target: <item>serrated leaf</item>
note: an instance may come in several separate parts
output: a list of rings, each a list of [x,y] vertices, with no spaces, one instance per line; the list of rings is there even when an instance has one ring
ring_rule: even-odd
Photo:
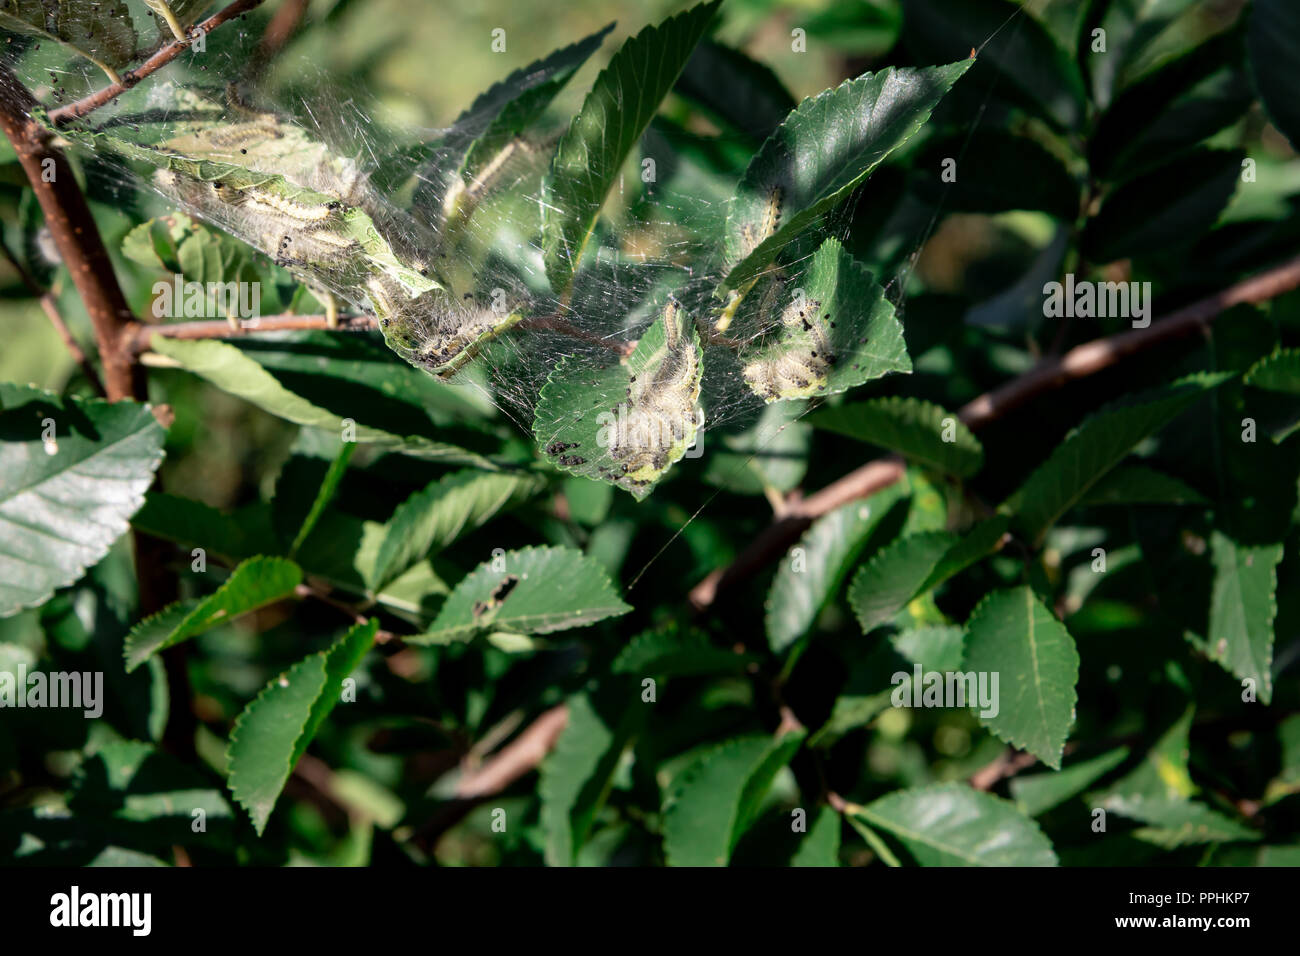
[[[965,650],[965,669],[978,673],[999,674],[998,713],[991,717],[980,714],[981,722],[1004,741],[1032,753],[1053,769],[1059,768],[1064,744],[1075,716],[1076,692],[1079,670],[1079,657],[1070,633],[1036,597],[1028,586],[991,593],[975,608],[968,623]]]
[[[821,807],[811,827],[800,841],[796,852],[789,862],[791,867],[838,867],[841,830],[841,822],[839,814],[829,807]]]
[[[42,603],[57,589],[76,582],[86,569],[104,558],[113,542],[127,531],[129,519],[138,510],[163,456],[164,433],[148,406],[125,401],[116,403],[60,397],[34,388],[0,384],[0,433],[6,437],[0,444],[0,560],[0,618]]]
[[[1270,116],[1294,147],[1300,149],[1300,79],[1288,65],[1300,62],[1300,8],[1287,0],[1255,0],[1251,7],[1247,34],[1251,71],[1257,88]]]
[[[878,281],[834,237],[822,242],[792,293],[778,295],[773,317],[757,316],[765,331],[739,351],[743,377],[752,390],[767,402],[836,394],[893,372],[910,373],[912,369],[900,324]]]
[[[1272,354],[1256,362],[1246,373],[1244,377],[1245,384],[1266,390],[1291,394],[1300,394],[1300,349],[1279,349]]]
[[[629,612],[632,608],[620,600],[603,567],[577,551],[560,547],[527,548],[506,553],[484,563],[460,581],[447,599],[427,633],[405,638],[406,643],[435,644],[467,641],[480,634],[494,631],[522,634],[541,634],[581,626]]]
[[[554,291],[566,291],[582,257],[600,209],[626,157],[656,113],[716,13],[720,0],[713,0],[670,18],[661,25],[647,27],[623,45],[600,75],[560,141],[543,185],[543,253],[547,275]]]
[[[734,739],[711,749],[699,757],[675,779],[665,807],[663,828],[665,853],[670,866],[726,866],[740,838],[753,822],[776,775],[792,758],[803,741],[803,732],[797,732],[775,740],[768,736],[757,736]]]
[[[1163,388],[1136,396],[1125,402],[1094,414],[1073,431],[1032,474],[1008,502],[1025,532],[1035,544],[1040,543],[1049,528],[1081,500],[1084,494],[1140,442],[1161,429],[1207,392],[1232,377],[1226,374],[1191,376]]]
[[[759,659],[752,655],[742,654],[713,645],[702,632],[692,629],[684,629],[673,623],[662,628],[643,632],[633,637],[610,665],[613,672],[639,676],[691,676],[742,673]]]
[[[610,790],[613,775],[645,711],[639,697],[620,688],[607,688],[601,693],[581,693],[568,698],[568,720],[552,751],[540,766],[538,791],[542,826],[546,832],[546,861],[551,866],[572,866]]]
[[[1088,760],[1079,761],[1054,772],[1017,776],[1010,781],[1010,790],[1018,809],[1027,816],[1036,817],[1055,807],[1084,790],[1126,760],[1130,751],[1127,747],[1119,747]]]
[[[899,453],[919,465],[949,474],[967,478],[977,474],[983,462],[983,448],[969,428],[953,414],[937,405],[917,399],[893,396],[824,409],[809,416],[808,424]],[[952,441],[945,440],[945,435],[951,435]]]
[[[743,289],[774,261],[781,250],[844,199],[894,150],[918,132],[942,97],[971,65],[965,60],[945,66],[922,68],[889,68],[874,74],[869,73],[803,101],[761,147],[741,179],[728,214],[725,244],[728,272],[718,292]]]
[[[132,671],[158,652],[196,636],[211,628],[249,612],[292,596],[302,580],[302,571],[294,562],[278,557],[255,557],[241,563],[222,586],[212,595],[200,601],[177,602],[139,624],[127,635],[124,652],[128,672]]]
[[[500,512],[521,502],[540,490],[545,482],[538,476],[527,474],[495,474],[466,470],[446,475],[410,497],[396,509],[385,527],[385,535],[377,553],[371,587],[380,587],[399,575],[431,551],[442,550],[462,535],[483,525]]]
[[[908,492],[897,483],[864,501],[849,503],[817,519],[780,564],[768,593],[765,622],[769,645],[776,654],[783,652],[805,635],[825,605],[838,591],[854,562],[881,521]]]
[[[329,649],[306,657],[270,683],[242,712],[232,731],[227,752],[230,793],[246,809],[260,837],[286,780],[339,699],[344,679],[356,668],[373,643],[379,625],[375,619],[354,626]]]
[[[340,436],[344,434],[344,418],[314,404],[287,389],[268,371],[236,347],[214,340],[197,340],[191,341],[154,336],[151,347],[154,351],[177,361],[187,370],[274,415],[300,425],[322,428]],[[423,459],[452,464],[465,464],[496,471],[496,466],[478,454],[418,435],[400,436],[354,421],[355,440]]]
[[[356,442],[341,442],[340,451],[330,464],[290,545],[288,553],[291,558],[297,553],[334,497],[346,471],[349,462],[356,448]]]
[[[913,600],[982,558],[996,548],[1006,531],[1008,523],[1006,517],[996,517],[976,525],[964,536],[937,531],[909,535],[894,542],[882,550],[856,572],[848,592],[848,599],[865,634],[892,620]]]
[[[1197,791],[1189,773],[1189,735],[1195,709],[1189,706],[1164,732],[1138,766],[1102,793],[1089,796],[1109,809],[1143,800],[1187,800]]]
[[[1211,560],[1215,570],[1210,609],[1208,636],[1205,649],[1207,656],[1241,679],[1253,681],[1263,704],[1270,703],[1273,688],[1271,671],[1276,613],[1277,568],[1283,557],[1283,543],[1249,546],[1238,543],[1216,529],[1211,536]]]
[[[1056,866],[1057,860],[1051,844],[1034,822],[1021,814],[1010,802],[959,784],[939,784],[891,793],[866,806],[851,808],[850,813],[877,828],[893,834],[907,849],[921,866]]]
[[[537,403],[533,425],[534,437],[547,459],[568,473],[614,484],[641,500],[694,443],[704,415],[699,408],[703,355],[693,321],[682,306],[672,298],[622,363],[591,369],[582,358],[565,358],[552,371]]]
[[[1208,504],[1208,499],[1179,479],[1144,465],[1120,465],[1104,476],[1081,497],[1080,504],[1089,506],[1110,505],[1160,504]]]

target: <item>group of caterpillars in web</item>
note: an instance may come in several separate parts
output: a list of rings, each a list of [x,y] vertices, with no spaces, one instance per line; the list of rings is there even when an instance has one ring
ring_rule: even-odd
[[[746,361],[742,369],[743,378],[754,392],[768,402],[791,397],[805,397],[825,390],[836,358],[830,333],[835,324],[829,313],[820,314],[822,302],[796,294],[781,308],[789,283],[779,269],[772,274],[756,309],[762,329],[775,325],[775,343],[763,348],[756,358]],[[741,229],[743,256],[747,256],[776,231],[780,221],[782,190],[774,184],[768,191],[762,213],[757,222],[744,224]],[[780,311],[776,323],[771,320],[779,307]]]

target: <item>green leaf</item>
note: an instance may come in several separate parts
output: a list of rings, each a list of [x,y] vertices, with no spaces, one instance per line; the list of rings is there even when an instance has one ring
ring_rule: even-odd
[[[814,426],[900,453],[915,463],[945,473],[967,478],[977,474],[983,462],[983,449],[969,428],[954,415],[937,405],[917,399],[892,396],[844,405],[819,411],[809,416],[808,421]]]
[[[851,502],[817,519],[780,564],[768,593],[765,621],[769,645],[776,654],[785,651],[806,634],[826,604],[838,591],[851,567],[882,520],[907,493],[901,484],[896,484],[863,501]]]
[[[231,733],[227,754],[229,775],[228,784],[235,799],[247,810],[259,837],[290,774],[340,697],[344,680],[353,672],[373,643],[379,624],[375,619],[354,626],[329,649],[307,657],[270,682],[239,716]]]
[[[1260,840],[1261,834],[1195,800],[1146,799],[1107,807],[1118,814],[1149,824],[1133,833],[1136,838],[1170,849],[1193,844]]]
[[[1255,0],[1249,13],[1248,44],[1251,70],[1258,90],[1270,117],[1295,148],[1300,149],[1300,78],[1290,66],[1300,61],[1300,8],[1286,0]]]
[[[1203,395],[1231,377],[1227,373],[1191,376],[1160,389],[1134,396],[1120,404],[1101,411],[1088,418],[1059,445],[1047,460],[1035,470],[1007,504],[1014,511],[1023,530],[1035,544],[1040,543],[1049,528],[1076,504],[1097,481],[1124,458],[1137,444],[1169,423]]]
[[[1102,478],[1084,494],[1079,503],[1086,506],[1152,504],[1208,504],[1208,499],[1179,479],[1144,465],[1134,464],[1118,466]]]
[[[670,866],[726,866],[741,837],[757,817],[763,799],[779,771],[788,764],[803,741],[803,732],[797,732],[775,740],[768,736],[756,736],[733,739],[715,747],[700,756],[675,778],[665,804],[663,828],[665,855]]]
[[[284,387],[271,373],[234,346],[214,340],[197,340],[191,341],[154,336],[151,347],[154,351],[177,361],[188,371],[276,416],[301,425],[324,429],[343,437],[345,419],[308,401]],[[496,466],[481,456],[467,450],[419,436],[400,436],[354,421],[355,440],[415,457],[450,464],[467,464],[494,471]]]
[[[1074,61],[1073,51],[1064,49],[1044,27],[1018,5],[1004,0],[907,0],[904,24],[907,42],[927,60],[948,60],[966,55],[971,48],[979,46],[971,88],[986,92],[980,99],[985,102],[994,91],[1032,107],[1062,129],[1076,128],[1086,116],[1086,97],[1081,74]]]
[[[960,626],[940,626],[915,628],[892,636],[890,642],[894,649],[910,663],[919,664],[923,671],[961,671],[964,654],[965,631]]]
[[[720,0],[698,5],[656,26],[649,26],[623,45],[600,75],[560,141],[543,185],[543,253],[547,275],[553,289],[561,293],[568,289],[592,233],[599,210],[618,175],[624,159],[646,129],[714,17]]]
[[[1079,216],[1080,186],[1060,158],[1032,139],[1001,130],[991,129],[962,132],[929,145],[915,161],[913,174],[916,189],[921,198],[943,210],[996,213],[1012,210],[1040,210],[1070,224]],[[945,160],[956,160],[955,181],[945,181]]]
[[[1003,740],[1033,754],[1054,770],[1060,767],[1063,746],[1075,717],[1076,691],[1080,659],[1068,630],[1037,599],[1028,586],[988,594],[972,613],[967,626],[965,665],[969,672],[999,674],[998,713],[991,717],[980,716],[981,722]]]
[[[698,630],[681,628],[674,621],[659,629],[643,632],[633,637],[610,665],[613,672],[643,677],[649,676],[668,677],[742,673],[759,659],[754,656],[737,652],[712,645],[706,636]]]
[[[1035,823],[1023,815],[1009,802],[960,784],[939,784],[891,793],[866,806],[851,808],[850,813],[877,828],[893,834],[908,850],[920,866],[1056,866],[1058,861],[1050,843]]]
[[[1189,706],[1164,732],[1140,764],[1104,792],[1089,797],[1110,809],[1144,800],[1187,800],[1196,790],[1189,773],[1189,735],[1195,709]]]
[[[458,117],[447,137],[437,145],[435,162],[419,174],[422,184],[416,198],[416,208],[435,208],[439,215],[451,216],[464,197],[466,187],[478,181],[485,168],[522,133],[540,117],[555,97],[602,43],[613,27],[612,23],[581,40],[515,71],[478,96],[467,110]],[[449,190],[443,181],[451,173]]]
[[[129,8],[120,0],[64,0],[51,4],[37,0],[15,0],[0,7],[0,27],[10,31],[44,37],[59,43],[98,66],[115,82],[120,80],[117,70],[129,63],[136,53],[137,39]]]
[[[703,417],[697,405],[700,394],[703,356],[694,324],[677,300],[670,298],[660,315],[623,362],[592,370],[581,357],[566,357],[552,371],[537,403],[533,425],[534,438],[548,459],[568,473],[614,484],[641,500],[694,443]]]
[[[228,514],[195,500],[151,489],[146,495],[144,504],[131,520],[132,527],[158,538],[179,544],[200,547],[209,555],[216,555],[234,563],[251,556],[276,550],[277,544],[271,528],[255,508]]]
[[[760,333],[740,351],[744,380],[765,402],[836,394],[893,372],[911,373],[912,368],[900,324],[878,281],[835,239],[826,239],[814,254],[810,266],[787,297],[783,285],[771,279],[778,294],[770,316],[761,314],[768,296],[760,297],[758,320]]]
[[[1008,522],[1004,517],[998,517],[978,524],[964,537],[937,531],[914,534],[901,538],[882,550],[856,572],[848,592],[849,601],[865,634],[892,620],[913,600],[993,551],[1005,534]]]
[[[440,551],[464,534],[481,527],[497,514],[522,502],[542,488],[544,481],[538,476],[526,474],[490,473],[466,470],[443,476],[399,505],[385,526],[385,533],[377,554],[371,587],[382,587],[432,551]]]
[[[1253,546],[1242,545],[1216,529],[1211,536],[1211,559],[1215,573],[1211,598],[1208,637],[1204,649],[1208,657],[1242,680],[1250,680],[1258,690],[1259,699],[1265,704],[1270,703],[1273,689],[1271,672],[1274,638],[1274,622],[1277,612],[1277,568],[1283,557],[1282,543]]]
[[[791,867],[838,867],[841,829],[841,821],[838,813],[828,807],[822,807],[818,812],[816,818],[807,834],[800,841],[798,849],[790,861]]]
[[[484,564],[460,581],[447,599],[428,632],[404,639],[409,644],[438,644],[467,641],[480,634],[490,632],[541,634],[581,626],[629,612],[632,608],[620,600],[603,567],[577,551],[560,547],[532,547],[505,553]]]
[[[1247,385],[1271,391],[1293,394],[1300,394],[1300,349],[1279,349],[1272,354],[1256,362],[1245,374],[1244,380]]]
[[[289,548],[288,554],[291,558],[297,553],[334,497],[345,473],[349,462],[356,448],[356,442],[341,442],[340,451],[331,463]]]
[[[1128,747],[1119,747],[1091,759],[1077,762],[1058,771],[1015,777],[1010,782],[1010,790],[1018,809],[1027,816],[1036,817],[1057,806],[1079,793],[1118,766],[1129,756]]]
[[[127,402],[113,403],[59,397],[35,388],[0,384],[0,471],[0,607],[0,618],[42,603],[58,588],[70,585],[107,554],[111,544],[127,531],[129,519],[139,508],[163,456],[164,433],[148,406]]]
[[[597,694],[584,692],[568,698],[568,720],[552,751],[539,767],[540,781],[538,787],[541,821],[546,834],[546,862],[552,866],[572,866],[611,788],[613,775],[646,709],[636,695],[620,684]]]
[[[780,251],[849,195],[887,156],[919,131],[936,105],[972,63],[964,60],[942,67],[886,69],[874,74],[868,73],[802,102],[760,148],[739,183],[727,220],[725,250],[729,271],[717,291],[743,290],[775,260]]]
[[[158,652],[182,642],[241,615],[292,596],[302,580],[302,570],[293,562],[279,557],[255,557],[241,563],[217,591],[203,600],[177,602],[136,625],[126,637],[124,652],[127,670],[132,671]]]
[[[762,494],[769,490],[785,493],[797,487],[806,473],[808,452],[811,444],[811,429],[803,420],[805,409],[801,403],[791,401],[765,405],[755,424],[737,433],[711,436],[704,481],[737,494]]]

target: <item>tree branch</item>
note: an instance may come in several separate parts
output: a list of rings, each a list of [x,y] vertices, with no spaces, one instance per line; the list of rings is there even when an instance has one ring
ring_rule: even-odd
[[[195,26],[185,40],[177,40],[163,46],[137,68],[123,73],[121,82],[109,85],[81,99],[49,112],[51,124],[59,125],[85,116],[108,103],[175,59],[190,47],[199,36],[208,34],[226,22],[259,6],[264,0],[236,0],[205,21]]]
[[[330,326],[325,315],[300,315],[287,313],[279,315],[237,320],[237,327],[226,320],[216,320],[160,324],[132,323],[128,335],[130,353],[137,355],[149,349],[152,338],[157,335],[169,338],[192,339],[233,338],[256,332],[317,330],[340,331],[364,331],[378,329],[378,324],[374,316],[360,315],[340,317],[336,328]]]
[[[1294,258],[1180,309],[1142,329],[1137,329],[1085,343],[1056,358],[1047,358],[1022,375],[966,404],[957,416],[972,429],[981,428],[1045,392],[1106,369],[1143,350],[1207,327],[1219,314],[1236,305],[1262,303],[1300,287],[1300,257]],[[698,612],[710,608],[721,592],[751,577],[770,562],[779,559],[814,519],[848,502],[869,496],[901,479],[904,472],[900,459],[892,457],[871,461],[800,502],[793,503],[789,511],[756,538],[727,568],[713,571],[690,591],[687,599]]]

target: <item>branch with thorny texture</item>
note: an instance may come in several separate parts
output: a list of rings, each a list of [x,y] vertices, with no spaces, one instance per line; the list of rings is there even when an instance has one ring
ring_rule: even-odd
[[[108,103],[175,59],[183,52],[189,49],[198,37],[204,36],[223,24],[259,6],[264,0],[236,0],[228,6],[191,29],[186,39],[174,41],[163,46],[136,68],[123,73],[121,82],[111,84],[74,102],[49,112],[49,120],[56,126],[85,116]]]
[[[1155,345],[1171,341],[1207,327],[1216,317],[1237,304],[1260,304],[1300,287],[1300,257],[1294,258],[1180,309],[1142,329],[1136,329],[1084,343],[1057,358],[1044,359],[1027,372],[966,404],[957,417],[975,431],[1046,392],[1112,367],[1124,359]],[[867,497],[902,479],[905,467],[896,456],[870,462],[801,501],[796,501],[726,568],[713,571],[690,591],[688,600],[699,612],[709,609],[720,595],[781,556],[814,519],[852,501]]]

